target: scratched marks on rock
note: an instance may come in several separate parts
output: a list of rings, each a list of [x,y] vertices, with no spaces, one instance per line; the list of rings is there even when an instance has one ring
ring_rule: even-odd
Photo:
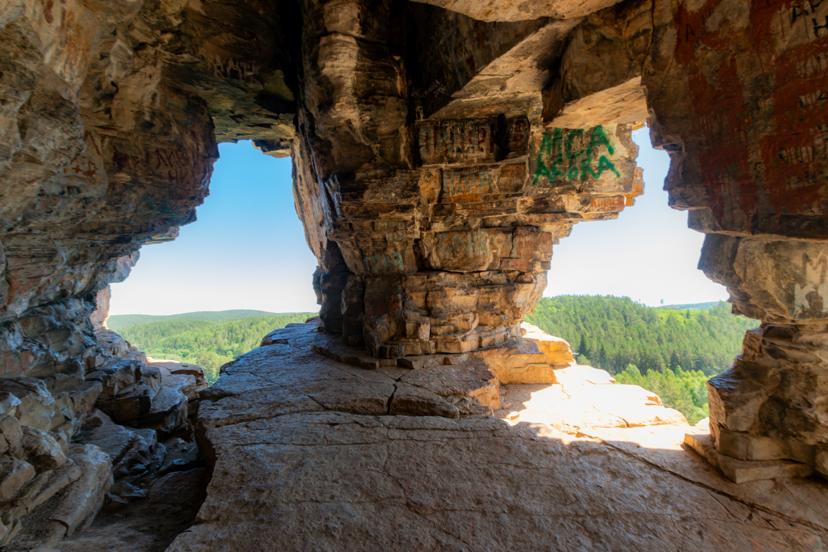
[[[422,164],[427,165],[448,162],[458,162],[478,160],[493,160],[495,151],[494,140],[495,124],[489,120],[462,120],[460,121],[440,121],[423,124],[419,127],[419,153]]]
[[[454,170],[445,168],[442,172],[442,180],[440,201],[444,203],[473,203],[491,199],[491,194],[512,194],[522,190],[526,176],[526,163],[517,164],[500,166],[491,166]]]
[[[96,133],[86,129],[84,133],[84,140],[86,143],[86,147],[85,151],[68,165],[65,172],[72,175],[87,179],[95,179],[100,175],[102,176],[99,165],[102,152],[100,140]]]
[[[483,193],[490,194],[495,192],[488,170],[482,170],[471,172],[461,172],[443,171],[442,186],[443,197],[444,201],[461,202],[466,202],[481,201]]]
[[[528,149],[528,143],[530,131],[530,125],[527,117],[516,117],[507,121],[508,158],[525,155]]]
[[[809,0],[811,1],[798,2],[782,6],[773,16],[771,23],[778,50],[792,47],[824,37],[828,35],[828,7],[824,0]]]
[[[399,273],[404,272],[405,268],[402,253],[398,252],[392,252],[390,253],[366,257],[363,260],[366,271],[373,274],[390,273]]]
[[[210,52],[201,48],[200,53],[210,67],[214,75],[220,78],[245,82],[255,81],[261,67],[254,63],[247,63],[238,61],[226,56]]]
[[[148,171],[153,177],[163,179],[172,183],[179,184],[186,183],[194,165],[189,159],[185,149],[162,149],[147,149],[142,156],[133,155],[116,150],[113,156],[113,160],[120,172],[136,173],[142,170]]]
[[[615,149],[609,139],[603,126],[598,126],[591,129],[563,129],[557,128],[552,131],[544,133],[537,157],[536,168],[533,185],[543,184],[550,185],[554,182],[563,180],[575,181],[598,180],[607,170],[617,178],[622,176],[611,159],[615,153]]]
[[[590,210],[599,211],[615,211],[622,210],[626,205],[626,200],[624,196],[615,196],[617,197],[597,198],[592,201],[590,205]]]
[[[456,232],[449,232],[438,234],[438,247],[441,254],[453,257],[466,257],[470,258],[479,257],[488,257],[491,253],[488,241],[488,235],[485,231],[479,230],[474,231]]]
[[[431,262],[433,267],[438,269],[464,272],[484,270],[488,269],[494,258],[489,243],[489,234],[482,229],[443,232],[435,235],[435,241],[431,256]]]
[[[397,243],[403,240],[409,225],[405,222],[395,221],[377,221],[375,224],[375,230],[383,235],[389,244]]]

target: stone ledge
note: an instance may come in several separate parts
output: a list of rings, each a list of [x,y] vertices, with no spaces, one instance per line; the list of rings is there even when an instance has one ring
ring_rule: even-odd
[[[684,442],[712,465],[720,470],[725,477],[738,484],[753,481],[782,478],[793,478],[806,477],[814,473],[814,468],[810,465],[788,460],[740,460],[718,452],[715,448],[712,435],[703,433],[686,433]]]

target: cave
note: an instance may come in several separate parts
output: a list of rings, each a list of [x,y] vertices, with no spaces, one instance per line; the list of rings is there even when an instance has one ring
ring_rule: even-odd
[[[347,549],[741,549],[754,539],[772,549],[804,550],[825,548],[824,486],[810,474],[828,475],[828,295],[826,110],[828,3],[819,1],[657,0],[287,0],[7,0],[0,5],[0,222],[0,394],[3,474],[0,541],[14,551],[59,543],[91,523],[111,483],[111,461],[74,441],[94,409],[121,399],[107,384],[131,388],[125,427],[159,414],[146,399],[163,378],[196,378],[174,401],[176,424],[187,417],[213,477],[194,526],[177,537],[168,550]],[[616,470],[635,478],[637,453],[620,446],[599,462],[590,443],[538,438],[482,414],[499,385],[554,377],[554,366],[537,360],[544,348],[525,337],[520,324],[544,292],[554,247],[578,223],[616,218],[644,189],[630,132],[648,124],[652,144],[671,156],[665,185],[671,208],[687,211],[689,228],[706,235],[699,266],[709,278],[727,287],[733,312],[759,320],[730,369],[709,381],[710,432],[688,436],[685,443],[730,480],[644,474],[645,490],[625,493],[602,478]],[[292,158],[294,204],[319,267],[310,278],[320,306],[319,320],[263,337],[262,347],[226,366],[220,383],[205,390],[194,374],[147,366],[139,353],[95,332],[107,284],[126,279],[141,246],[175,238],[207,195],[218,143],[250,139],[266,155]],[[77,480],[88,485],[83,507],[65,511]],[[686,505],[694,502],[729,519],[726,530]],[[440,386],[460,389],[451,403],[438,397]],[[687,502],[672,506],[668,489]],[[176,433],[165,417],[161,432]]]

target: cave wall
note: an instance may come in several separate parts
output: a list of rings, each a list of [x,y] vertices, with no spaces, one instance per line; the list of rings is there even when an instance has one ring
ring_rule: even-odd
[[[173,237],[178,226],[195,221],[195,209],[206,195],[217,142],[251,138],[265,154],[293,156],[295,205],[320,268],[313,277],[326,330],[385,359],[494,346],[516,335],[518,324],[544,291],[554,245],[578,222],[613,218],[644,189],[630,135],[633,125],[649,122],[653,144],[669,152],[672,166],[665,185],[673,208],[688,210],[690,227],[707,235],[699,268],[729,289],[734,311],[763,320],[764,327],[746,336],[744,350],[732,370],[710,381],[712,426],[719,448],[746,460],[759,456],[810,458],[826,441],[826,236],[826,63],[828,2],[691,0],[488,2],[376,0],[298,0],[294,2],[191,0],[7,0],[0,4],[0,225],[0,377],[64,375],[82,379],[98,357],[88,320],[97,291],[127,274],[140,246]]]

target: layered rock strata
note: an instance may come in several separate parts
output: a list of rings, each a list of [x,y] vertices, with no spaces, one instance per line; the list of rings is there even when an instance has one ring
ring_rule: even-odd
[[[40,331],[59,352],[47,350],[40,361],[46,374],[60,354],[71,363],[65,371],[48,375],[0,378],[0,467],[2,478],[0,505],[0,543],[5,551],[27,550],[56,543],[90,525],[106,500],[111,500],[110,488],[115,481],[122,485],[141,480],[146,484],[162,466],[168,450],[160,441],[174,433],[192,436],[192,424],[186,419],[195,415],[199,391],[208,385],[199,366],[168,362],[154,364],[115,333],[99,327],[94,344],[85,342],[85,325],[65,327],[56,315],[62,312],[53,307],[38,310],[18,322],[19,327],[31,333]],[[109,296],[104,293],[98,306],[102,316],[93,316],[87,324],[105,320]],[[82,364],[73,358],[70,347],[77,347]],[[110,414],[127,427],[117,424],[102,410]]]

